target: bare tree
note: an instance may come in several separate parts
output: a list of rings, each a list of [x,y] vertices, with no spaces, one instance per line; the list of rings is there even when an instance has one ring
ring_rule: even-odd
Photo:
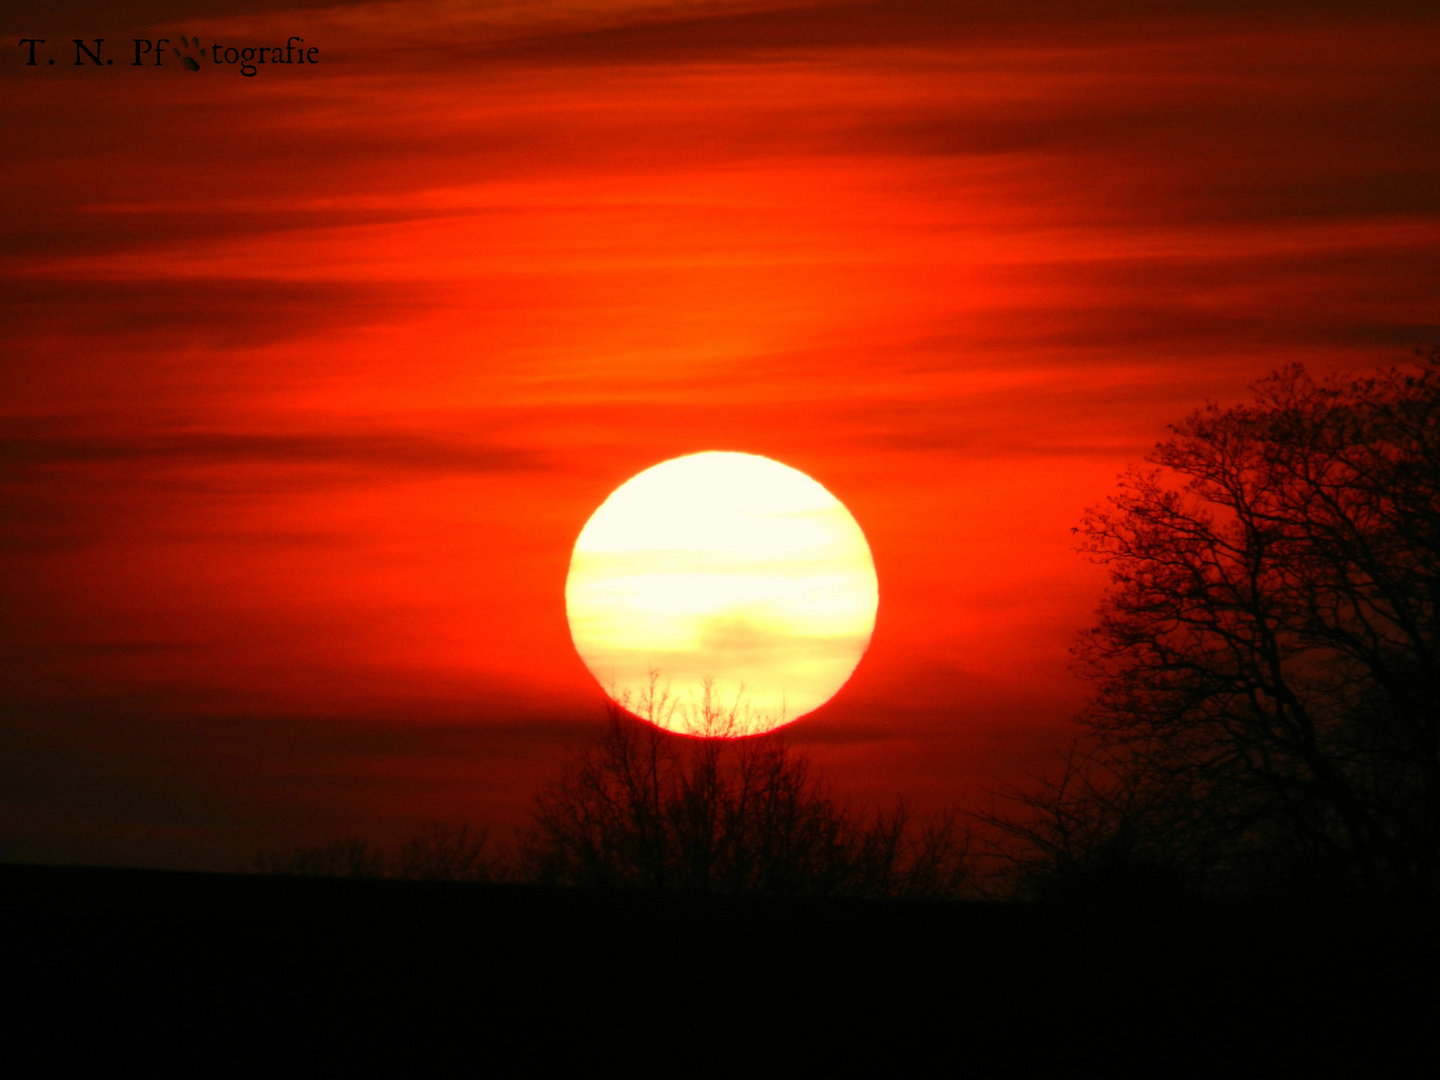
[[[890,897],[949,897],[958,895],[966,878],[966,839],[950,820],[918,827],[902,803],[890,812],[863,818],[835,800],[828,788],[776,733],[738,738],[736,707],[719,709],[707,693],[696,737],[677,736],[612,707],[604,740],[575,758],[562,776],[537,797],[533,825],[522,838],[521,863],[524,874],[539,882],[577,886],[739,894]],[[644,709],[665,706],[653,688]]]
[[[1077,794],[1076,777],[1036,795],[1052,832],[1071,811],[1115,824],[1113,793],[1143,794],[1147,814],[1157,821],[1183,805],[1204,818],[1211,865],[1247,887],[1321,889],[1351,894],[1434,896],[1440,884],[1440,437],[1440,350],[1433,350],[1412,370],[1317,383],[1295,366],[1256,385],[1254,405],[1199,410],[1180,423],[1150,459],[1154,468],[1127,473],[1108,507],[1091,510],[1079,531],[1083,550],[1110,567],[1112,583],[1095,625],[1077,647],[1078,665],[1099,687],[1082,718],[1114,783]]]

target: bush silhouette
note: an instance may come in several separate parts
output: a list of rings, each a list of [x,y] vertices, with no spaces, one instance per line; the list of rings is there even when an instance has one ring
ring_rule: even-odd
[[[537,797],[532,827],[521,837],[520,864],[525,877],[544,883],[597,888],[625,888],[706,893],[870,897],[954,897],[966,884],[966,839],[949,820],[917,828],[902,803],[890,812],[864,817],[840,802],[778,733],[730,738],[740,721],[735,709],[717,709],[707,699],[697,738],[673,735],[612,706],[604,740],[575,757],[563,775]]]
[[[504,879],[508,873],[505,859],[492,848],[488,831],[467,826],[435,823],[426,826],[393,851],[386,851],[367,839],[345,839],[264,854],[256,858],[255,869],[262,873],[301,876],[463,881],[492,881]]]

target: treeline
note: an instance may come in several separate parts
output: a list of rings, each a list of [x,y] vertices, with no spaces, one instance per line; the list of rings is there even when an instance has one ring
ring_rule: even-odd
[[[805,759],[775,734],[746,738],[688,738],[667,732],[612,709],[604,738],[575,757],[563,773],[537,797],[531,823],[503,848],[487,832],[460,825],[431,825],[392,851],[363,840],[347,840],[261,856],[255,868],[267,873],[436,880],[511,881],[576,887],[821,897],[955,898],[964,894],[969,874],[968,835],[950,819],[919,822],[899,803],[890,812],[861,813],[838,799]]]
[[[1440,348],[1408,368],[1359,379],[1316,382],[1295,366],[1258,383],[1252,405],[1197,410],[1077,528],[1082,550],[1111,569],[1111,583],[1097,620],[1074,648],[1077,668],[1095,687],[1071,751],[1050,775],[1003,793],[998,810],[939,821],[914,821],[901,804],[889,813],[859,814],[835,797],[782,737],[684,739],[615,713],[604,741],[581,756],[537,798],[532,822],[511,852],[493,852],[483,834],[433,829],[388,856],[357,842],[309,849],[263,862],[269,871],[522,880],[583,887],[859,897],[997,897],[1102,904],[1216,899],[1343,898],[1435,900],[1440,888]]]

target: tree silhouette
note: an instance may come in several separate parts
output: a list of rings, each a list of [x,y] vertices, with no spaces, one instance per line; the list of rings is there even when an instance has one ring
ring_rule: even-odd
[[[1078,666],[1099,688],[1080,720],[1094,738],[1094,752],[1070,763],[1068,777],[1027,796],[1032,816],[1010,818],[1010,836],[1030,844],[1020,863],[1054,873],[1072,857],[1043,854],[1063,825],[1072,840],[1084,832],[1090,860],[1117,844],[1214,889],[1432,897],[1440,884],[1440,356],[1439,348],[1421,356],[1417,369],[1318,383],[1294,366],[1257,384],[1252,406],[1201,409],[1182,421],[1149,460],[1155,468],[1128,472],[1108,507],[1090,510],[1079,532],[1083,550],[1111,568],[1112,588],[1076,651]]]
[[[561,777],[537,796],[533,825],[521,840],[521,873],[538,882],[573,886],[738,894],[883,897],[951,897],[959,894],[966,879],[966,840],[949,820],[917,828],[902,803],[890,812],[864,818],[839,802],[777,733],[744,737],[739,705],[719,709],[707,692],[694,737],[679,736],[634,718],[618,705],[611,707],[605,738],[577,756]],[[643,714],[667,706],[652,678],[650,693],[637,707]]]

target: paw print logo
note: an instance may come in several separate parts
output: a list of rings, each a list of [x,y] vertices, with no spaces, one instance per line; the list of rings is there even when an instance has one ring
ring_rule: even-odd
[[[180,58],[182,66],[195,73],[200,70],[198,62],[190,55],[182,54],[179,49],[172,49],[176,56]],[[192,40],[188,40],[183,36],[179,39],[188,51],[193,48],[198,49],[198,54],[201,58],[205,58],[205,50],[199,47],[199,36]]]

